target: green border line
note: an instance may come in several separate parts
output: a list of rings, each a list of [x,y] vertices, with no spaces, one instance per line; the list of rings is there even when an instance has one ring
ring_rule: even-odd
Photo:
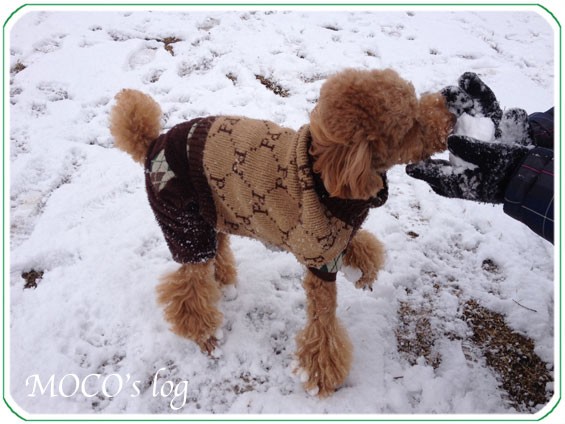
[[[5,40],[5,33],[8,22],[25,7],[126,7],[130,8],[147,7],[208,7],[212,8],[241,6],[246,7],[263,7],[267,6],[280,7],[387,7],[455,7],[459,8],[472,7],[539,7],[552,17],[558,27],[558,49],[559,53],[558,64],[559,75],[557,82],[560,130],[558,136],[560,146],[562,138],[562,83],[561,79],[562,63],[562,27],[555,14],[540,3],[425,3],[327,3],[323,4],[315,3],[164,3],[140,3],[136,4],[120,3],[25,3],[14,10],[4,22],[2,36],[2,62],[3,66],[2,97],[3,102],[6,94],[6,79],[4,74],[6,70],[5,55],[6,51]],[[430,418],[414,419],[399,418],[395,419],[384,419],[354,418],[348,419],[344,418],[326,419],[317,418],[313,419],[302,418],[305,414],[298,414],[300,418],[271,419],[249,418],[220,419],[190,418],[163,418],[147,419],[120,418],[80,419],[27,419],[19,415],[10,405],[6,399],[5,347],[6,311],[4,307],[2,317],[2,398],[5,404],[12,413],[23,421],[36,422],[174,422],[182,421],[199,422],[290,422],[294,421],[309,422],[479,422],[483,421],[496,422],[535,422],[543,420],[553,413],[561,402],[562,394],[562,354],[558,358],[560,374],[559,389],[559,396],[554,406],[543,417],[518,419],[510,418],[491,419],[491,415],[483,414],[489,418],[464,419],[448,418],[434,419]],[[6,112],[3,107],[2,115],[2,250],[5,245],[6,239],[5,228],[6,220],[5,207],[6,183],[4,150],[5,144]],[[556,290],[559,295],[559,321],[558,328],[554,330],[554,348],[558,348],[555,342],[559,338],[559,348],[563,348],[561,337],[563,320],[561,283]],[[6,301],[6,282],[4,276],[6,270],[5,253],[2,257],[2,290],[3,306]],[[562,281],[561,249],[563,240],[561,227],[559,233],[560,248],[558,271],[559,282]],[[562,176],[563,160],[562,155],[559,159],[560,167],[560,181]],[[559,204],[561,213],[562,197],[562,189],[560,185],[559,194]],[[450,414],[438,414],[444,416]],[[455,418],[458,414],[452,414]]]

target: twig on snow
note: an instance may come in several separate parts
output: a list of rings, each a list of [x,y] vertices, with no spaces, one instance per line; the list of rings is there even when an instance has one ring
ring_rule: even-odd
[[[514,303],[515,303],[521,307],[530,311],[535,312],[537,313],[538,311],[536,310],[525,306],[516,301],[517,300],[512,299]]]

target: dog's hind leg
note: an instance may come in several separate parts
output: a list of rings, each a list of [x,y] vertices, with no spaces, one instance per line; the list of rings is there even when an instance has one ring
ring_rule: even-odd
[[[343,264],[348,267],[359,269],[362,274],[355,284],[357,288],[367,288],[372,290],[372,285],[384,263],[385,254],[384,247],[380,241],[372,234],[365,230],[359,230],[350,242],[343,260]]]
[[[171,325],[171,330],[178,335],[192,340],[197,343],[202,350],[210,354],[216,346],[217,341],[214,335],[221,324],[223,316],[217,307],[221,294],[218,284],[214,277],[214,259],[204,263],[184,264],[176,271],[163,277],[160,284],[157,288],[158,300],[164,307],[165,318]]]
[[[230,247],[230,242],[229,235],[222,233],[218,233],[217,238],[218,242],[217,253],[215,261],[215,277],[218,282],[223,285],[230,285],[235,284],[237,275],[234,255]]]
[[[307,297],[307,323],[305,329],[299,333],[296,340],[298,363],[305,389],[310,392],[316,392],[321,398],[330,395],[343,383],[349,372],[352,360],[352,346],[346,331],[339,322],[336,315],[337,299],[336,282],[323,281],[308,270],[304,280],[304,286]]]

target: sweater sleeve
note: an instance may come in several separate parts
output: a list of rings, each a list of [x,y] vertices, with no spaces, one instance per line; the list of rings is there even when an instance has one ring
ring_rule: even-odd
[[[553,149],[554,145],[554,107],[545,112],[536,112],[530,115],[529,116],[529,120],[531,135],[537,146]]]
[[[528,154],[509,182],[505,193],[504,208],[505,213],[525,224],[537,234],[552,243],[554,239],[554,159],[553,150],[537,147]]]

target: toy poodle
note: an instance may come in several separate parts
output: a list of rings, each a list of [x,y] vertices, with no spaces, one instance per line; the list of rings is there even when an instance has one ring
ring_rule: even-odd
[[[159,301],[174,333],[195,341],[205,353],[212,353],[218,341],[215,336],[222,322],[222,314],[218,308],[222,287],[236,283],[235,259],[230,247],[229,234],[250,237],[292,253],[306,269],[303,285],[307,296],[307,324],[296,337],[298,370],[303,377],[305,389],[322,397],[333,393],[345,380],[352,362],[352,345],[347,333],[336,316],[336,274],[342,265],[359,269],[361,276],[355,286],[370,289],[384,260],[384,248],[375,236],[360,228],[371,207],[382,206],[388,195],[386,171],[394,165],[418,161],[446,148],[445,141],[455,122],[441,94],[424,94],[418,99],[413,86],[392,70],[363,70],[347,69],[328,78],[322,85],[318,102],[310,114],[310,122],[295,131],[268,121],[235,116],[200,117],[177,125],[160,135],[161,108],[152,98],[136,90],[126,89],[117,94],[110,118],[110,128],[116,145],[145,166],[146,188],[150,204],[174,259],[181,267],[164,277],[157,289]]]

